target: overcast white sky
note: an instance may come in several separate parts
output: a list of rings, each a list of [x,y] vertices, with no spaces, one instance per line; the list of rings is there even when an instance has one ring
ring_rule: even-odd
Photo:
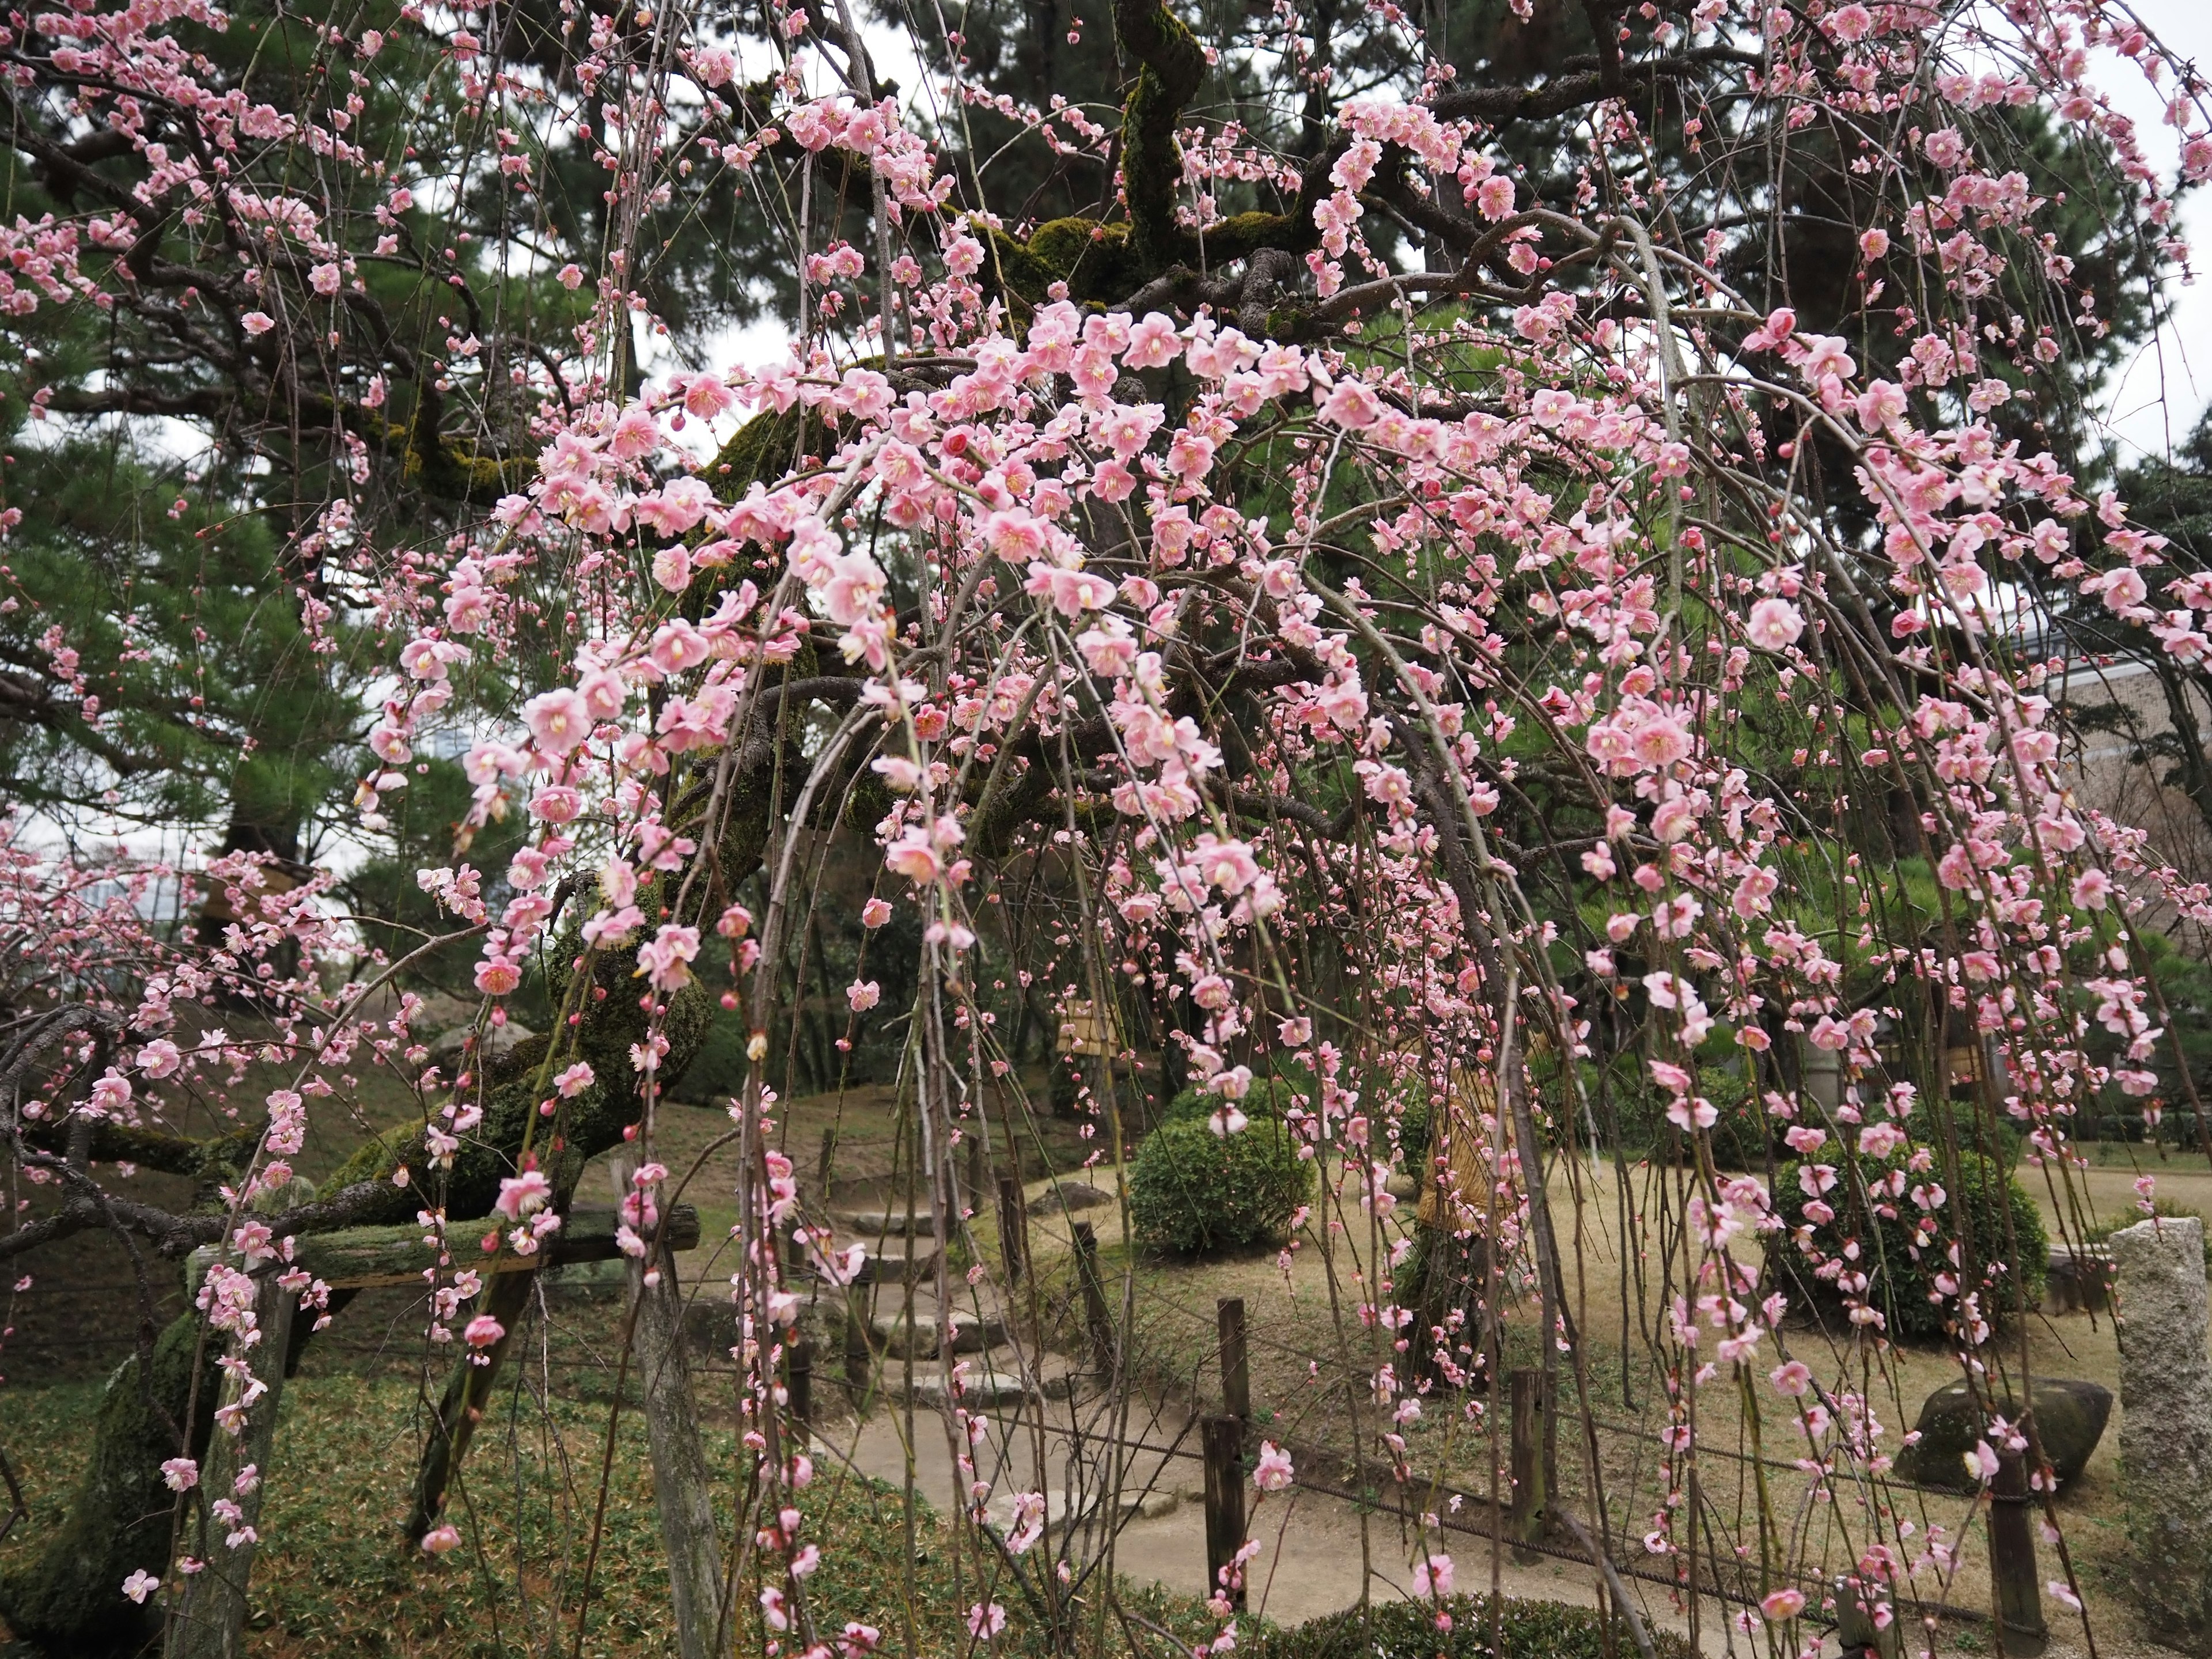
[[[2133,361],[2115,375],[2107,392],[2107,422],[2126,459],[2142,453],[2158,453],[2185,439],[2212,395],[2212,191],[2198,191],[2185,204],[2182,220],[2198,275],[2195,283],[2172,289],[2176,303],[2171,322]],[[2136,16],[2172,52],[2203,64],[2212,64],[2212,4],[2206,0],[2132,0]],[[2170,178],[2179,158],[2174,132],[2162,124],[2162,107],[2138,70],[2113,61],[2100,79],[2138,125],[2147,152]]]

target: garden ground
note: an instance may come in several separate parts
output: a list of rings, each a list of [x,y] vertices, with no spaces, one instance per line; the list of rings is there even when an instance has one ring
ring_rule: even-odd
[[[573,1600],[579,1565],[550,1547],[592,1500],[614,1383],[605,1300],[554,1296],[528,1376],[510,1377],[503,1432],[478,1440],[468,1496],[485,1548],[425,1563],[394,1530],[425,1419],[420,1329],[405,1291],[367,1294],[317,1345],[287,1399],[257,1580],[255,1653],[475,1653],[529,1646]],[[1148,1257],[1122,1239],[1118,1206],[1089,1210],[1110,1286],[1130,1273],[1127,1352],[1146,1444],[1171,1443],[1218,1395],[1213,1303],[1235,1295],[1247,1303],[1257,1432],[1289,1443],[1317,1470],[1377,1428],[1344,1360],[1364,1342],[1317,1246],[1197,1263]],[[100,1375],[129,1349],[133,1268],[122,1249],[36,1262],[32,1289],[14,1298],[0,1437],[25,1483],[31,1513],[0,1545],[0,1563],[33,1548],[76,1476]],[[1583,1160],[1554,1178],[1554,1206],[1583,1217],[1571,1278],[1598,1421],[1599,1465],[1617,1528],[1657,1505],[1662,1396],[1656,1378],[1624,1362],[1620,1309],[1646,1321],[1658,1313],[1656,1286],[1624,1297],[1617,1176]],[[1388,1505],[1304,1487],[1267,1501],[1255,1514],[1255,1607],[1285,1623],[1406,1589],[1411,1536]],[[648,1650],[665,1626],[665,1591],[635,1414],[620,1417],[587,1653]],[[2126,1650],[2127,1547],[2118,1486],[2118,1413],[2096,1455],[2058,1507],[2105,1651]],[[836,1130],[835,1200],[847,1206],[889,1190],[902,1156],[883,1092],[857,1091],[787,1103],[781,1133],[805,1176],[829,1129]],[[1116,1569],[1184,1598],[1199,1591],[1205,1563],[1194,1461],[1153,1459],[1130,1484],[1180,1498],[1132,1516],[1116,1540]],[[669,1106],[659,1127],[662,1154],[703,1212],[703,1244],[681,1263],[689,1292],[711,1308],[722,1292],[732,1148],[709,1150],[729,1121],[712,1109]],[[913,1444],[917,1491],[934,1502],[949,1498],[949,1461],[933,1419],[908,1437],[901,1410],[836,1417],[837,1389],[818,1388],[828,1461],[897,1486]],[[837,1601],[879,1624],[895,1609],[894,1494],[854,1483],[835,1511]],[[1473,1495],[1462,1514],[1480,1516],[1493,1468],[1489,1426],[1462,1401],[1432,1398],[1421,1419],[1402,1426],[1412,1462],[1440,1511],[1445,1488]],[[2212,1171],[2200,1155],[2100,1147],[2077,1180],[2100,1217],[2130,1213],[2138,1158],[2167,1199],[2212,1212]],[[2078,1314],[2029,1319],[2005,1344],[2014,1364],[2022,1340],[2035,1372],[2117,1383],[2117,1354],[2108,1319]],[[1749,1488],[1753,1428],[1733,1390],[1700,1394],[1708,1495],[1726,1513]],[[1956,1368],[1942,1354],[1903,1350],[1867,1382],[1893,1442]],[[1961,1566],[1942,1600],[1972,1611],[1990,1602],[1978,1530],[1965,1500],[1912,1492],[1917,1528],[1943,1525],[1966,1539]],[[1051,1340],[1071,1347],[1069,1224],[1044,1208],[1030,1224]],[[1808,1503],[1808,1481],[1792,1468],[1765,1469],[1774,1507],[1837,1554],[1849,1508]],[[1112,1164],[1079,1169],[1097,1146],[1049,1119],[1024,1168],[1053,1167],[1111,1192]],[[1588,1567],[1549,1560],[1500,1571],[1508,1593],[1588,1601]],[[1589,1468],[1577,1435],[1562,1435],[1559,1469],[1561,1496],[1588,1513]],[[1487,1540],[1458,1533],[1441,1541],[1461,1562],[1461,1589],[1484,1589],[1491,1576]],[[699,1390],[725,1468],[730,1413],[710,1373]],[[1771,1402],[1755,1430],[1765,1456],[1786,1462],[1789,1425]],[[1654,1624],[1686,1629],[1663,1585],[1641,1585]],[[997,1261],[996,1219],[988,1206],[972,1223],[973,1252]],[[1700,1607],[1701,1644],[1722,1651],[1729,1635],[1715,1606]],[[1822,1334],[1791,1329],[1784,1339],[1821,1370]],[[1987,1644],[1986,1625],[1952,1622],[1945,1645]],[[1626,1198],[1647,1204],[1656,1170],[1632,1166]],[[1338,1237],[1333,1247],[1369,1261],[1373,1241]],[[1383,1243],[1410,1217],[1410,1204],[1376,1227]],[[1054,1179],[1033,1175],[1028,1193],[1042,1199]],[[2063,1646],[2062,1607],[2045,1606]]]

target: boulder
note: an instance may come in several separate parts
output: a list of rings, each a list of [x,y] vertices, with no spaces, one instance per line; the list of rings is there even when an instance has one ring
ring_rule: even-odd
[[[467,1026],[474,1023],[481,1006],[480,1001],[468,1000],[443,991],[434,991],[422,1000],[410,1024],[410,1033],[416,1041],[427,1042],[456,1028]]]
[[[1932,1393],[1923,1405],[1916,1427],[1920,1438],[1900,1452],[1895,1466],[1899,1477],[1923,1486],[1963,1492],[1978,1490],[1979,1480],[1968,1474],[1966,1457],[1983,1437],[1984,1425],[1966,1382],[1961,1379]],[[2038,1377],[2029,1389],[2037,1437],[2062,1490],[2082,1473],[2107,1426],[2113,1401],[2112,1391],[2094,1381]],[[2012,1421],[2022,1415],[2016,1396],[2008,1391],[1996,1396],[1993,1409]]]
[[[500,1024],[487,1027],[481,1035],[479,1063],[495,1063],[504,1059],[516,1047],[537,1035],[532,1029],[511,1018]],[[429,1045],[433,1061],[448,1068],[459,1062],[471,1025],[464,1022],[447,1030]]]
[[[1110,1194],[1088,1184],[1078,1183],[1057,1184],[1027,1203],[1027,1212],[1033,1216],[1047,1216],[1062,1213],[1073,1213],[1110,1206],[1115,1201]]]

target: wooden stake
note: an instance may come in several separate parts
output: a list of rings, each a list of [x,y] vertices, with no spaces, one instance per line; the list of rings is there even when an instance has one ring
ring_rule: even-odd
[[[1206,1586],[1208,1595],[1226,1595],[1233,1607],[1241,1611],[1247,1603],[1242,1579],[1231,1587],[1224,1587],[1223,1572],[1234,1565],[1245,1538],[1245,1503],[1243,1452],[1243,1423],[1234,1415],[1223,1414],[1206,1417],[1200,1425],[1206,1489]]]
[[[803,1445],[811,1430],[812,1357],[811,1343],[803,1339],[794,1338],[787,1350],[787,1413],[792,1433]]]
[[[844,1358],[846,1380],[850,1397],[857,1403],[864,1397],[869,1386],[874,1358],[872,1337],[873,1287],[872,1282],[855,1282],[847,1288],[845,1297]]]
[[[476,1304],[478,1312],[490,1315],[503,1328],[500,1339],[477,1355],[465,1356],[456,1365],[440,1402],[419,1469],[406,1532],[416,1543],[436,1524],[444,1506],[448,1482],[464,1459],[515,1329],[527,1306],[536,1282],[534,1272],[514,1272],[495,1275]]]
[[[1110,1375],[1116,1368],[1118,1346],[1114,1325],[1103,1292],[1097,1267],[1097,1249],[1095,1230],[1090,1223],[1076,1222],[1072,1229],[1078,1271],[1095,1363],[1100,1372]]]
[[[1991,1569],[2000,1650],[2010,1659],[2036,1659],[2048,1646],[2048,1633],[2042,1613],[2029,1489],[2022,1453],[2000,1453],[1998,1470],[1992,1484],[1989,1528]]]
[[[1000,1175],[998,1183],[999,1218],[1002,1254],[1008,1285],[1018,1284],[1027,1263],[1026,1211],[1022,1185],[1017,1176]]]
[[[1244,1302],[1239,1297],[1220,1297],[1216,1305],[1224,1411],[1248,1424],[1252,1417]]]
[[[1508,1531],[1515,1543],[1514,1559],[1523,1565],[1540,1559],[1537,1552],[1528,1547],[1541,1541],[1548,1496],[1542,1372],[1534,1369],[1516,1369],[1510,1373],[1510,1455],[1512,1494]]]

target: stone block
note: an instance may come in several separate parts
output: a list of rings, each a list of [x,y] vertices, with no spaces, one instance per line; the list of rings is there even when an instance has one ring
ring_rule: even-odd
[[[2164,1639],[2197,1653],[2212,1653],[2212,1355],[2208,1355],[2209,1305],[2200,1219],[2186,1217],[2150,1218],[2113,1234],[2108,1243],[2115,1267],[2116,1316],[2121,1361],[2121,1445],[2125,1500],[2139,1608],[2149,1627]]]

